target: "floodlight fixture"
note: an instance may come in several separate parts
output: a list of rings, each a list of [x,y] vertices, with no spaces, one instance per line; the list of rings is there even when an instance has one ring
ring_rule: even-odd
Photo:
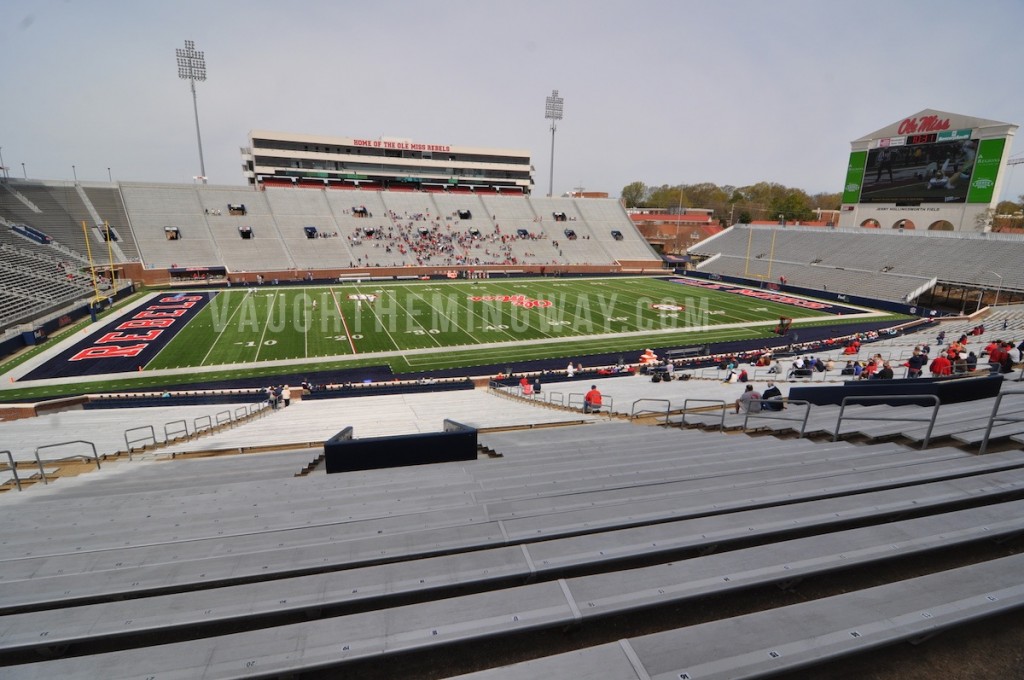
[[[564,99],[560,97],[558,90],[553,90],[551,96],[546,97],[545,115],[545,119],[551,119],[551,132],[552,136],[551,147],[551,154],[549,176],[549,188],[548,197],[553,197],[554,146],[557,121],[562,119],[563,115],[563,105]]]
[[[180,48],[176,49],[179,79],[189,80],[193,99],[197,138],[200,164],[201,170],[200,175],[203,179],[203,183],[206,184],[206,174],[202,148],[195,84],[197,80],[201,82],[206,80],[206,67],[204,53],[196,50],[194,41],[186,40],[184,49]]]

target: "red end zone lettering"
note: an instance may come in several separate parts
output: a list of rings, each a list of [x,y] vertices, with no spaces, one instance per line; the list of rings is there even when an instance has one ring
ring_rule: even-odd
[[[145,309],[152,310],[172,309],[185,308],[189,308],[193,307],[197,303],[193,302],[183,302],[178,304],[160,305],[150,305]]]
[[[792,297],[785,295],[748,289],[740,289],[735,292],[745,296],[811,309],[826,309],[832,307],[830,305]]]
[[[202,294],[166,293],[149,299],[154,304],[145,304],[132,310],[129,316],[112,320],[87,338],[62,352],[28,374],[27,379],[107,374],[140,370],[171,341],[178,331],[194,319],[217,293]]]
[[[120,357],[135,357],[145,349],[149,345],[145,343],[137,345],[123,346],[92,347],[81,351],[67,360],[72,362],[89,359]]]
[[[175,318],[165,318],[163,319],[146,319],[130,320],[118,325],[114,330],[123,330],[139,328],[167,328],[174,324]]]
[[[176,310],[158,311],[143,311],[132,316],[136,319],[170,317],[179,317],[186,313],[187,309],[174,309]]]
[[[189,301],[193,302],[202,300],[203,296],[195,295],[188,296],[184,295],[177,295],[162,298],[157,302],[160,303],[174,304]]]
[[[141,334],[130,334],[118,332],[111,332],[104,335],[95,341],[96,345],[114,342],[149,342],[156,339],[164,330],[151,330]]]

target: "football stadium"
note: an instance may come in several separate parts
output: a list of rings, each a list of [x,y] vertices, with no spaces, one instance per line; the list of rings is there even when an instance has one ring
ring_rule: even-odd
[[[4,678],[568,678],[635,679],[1020,677],[1024,636],[1024,472],[1024,236],[982,228],[1003,182],[1016,125],[927,109],[853,142],[839,223],[726,223],[671,262],[650,246],[618,199],[533,196],[528,151],[254,131],[242,151],[245,186],[4,178],[0,183],[0,328],[0,502],[4,510],[0,580],[0,664]],[[454,179],[447,166],[457,159],[474,170]]]

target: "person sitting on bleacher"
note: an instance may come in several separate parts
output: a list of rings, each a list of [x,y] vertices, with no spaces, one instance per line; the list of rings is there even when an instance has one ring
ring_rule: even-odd
[[[761,412],[761,394],[757,392],[752,384],[747,384],[745,390],[735,402],[735,413],[739,414],[742,408],[744,412],[753,413]]]
[[[889,380],[893,379],[894,375],[893,370],[889,361],[884,361],[882,367],[873,377],[880,380]]]
[[[596,385],[592,385],[590,390],[586,394],[584,398],[584,413],[599,413],[602,405],[602,396]]]
[[[781,391],[774,383],[769,381],[767,384],[767,388],[762,395],[762,399],[766,401],[761,404],[763,410],[772,411],[780,411],[785,407],[783,403]]]

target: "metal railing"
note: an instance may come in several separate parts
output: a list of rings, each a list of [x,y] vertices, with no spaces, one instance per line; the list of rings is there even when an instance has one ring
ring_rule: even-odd
[[[748,421],[752,418],[765,418],[774,421],[779,421],[800,422],[799,438],[803,438],[810,411],[811,402],[804,400],[791,400],[787,399],[779,400],[752,399],[747,403],[759,402],[762,409],[758,412],[752,412],[748,409],[745,415],[743,426],[745,433],[748,429]],[[783,412],[765,408],[766,404],[804,407],[804,413],[802,417],[796,416],[797,417],[778,415],[766,415],[769,414],[780,414]]]
[[[186,439],[190,436],[187,423],[184,419],[169,422],[164,425],[165,442],[170,442],[183,434]],[[180,426],[180,428],[176,429],[169,429],[173,426]]]
[[[126,448],[128,452],[130,462],[132,459],[132,455],[133,445],[146,441],[151,441],[153,445],[157,444],[155,437],[155,431],[152,425],[146,425],[127,429],[124,433]],[[129,440],[129,433],[143,430],[149,430],[149,436],[136,439]]]
[[[1007,396],[1017,396],[1024,395],[1024,391],[1007,391],[999,394],[996,398],[982,441],[980,445],[979,454],[986,453],[993,427],[996,422],[1007,423],[1024,422],[1024,417],[1008,415],[1000,416],[998,414],[1003,398]],[[1010,413],[1021,413],[1019,409]]]
[[[671,405],[671,401],[667,399],[642,398],[633,402],[631,407],[630,418],[633,419],[646,414],[661,414],[662,410],[644,409],[637,409],[638,405],[644,402],[648,402],[661,404],[665,404],[664,414],[665,418],[665,425],[669,423]]]
[[[886,395],[864,396],[847,396],[842,399],[839,412],[834,435],[832,441],[838,441],[846,407],[848,403],[872,402],[877,403],[894,401],[917,402],[923,400],[928,400],[933,402],[931,413],[930,417],[921,418],[905,417],[890,417],[874,415],[866,416],[845,416],[845,420],[861,420],[899,422],[928,422],[928,427],[921,448],[927,448],[936,419],[941,402],[937,395],[922,395]]]
[[[231,423],[232,419],[232,415],[229,409],[215,414],[215,420],[216,426],[219,427],[227,423],[227,424]]]
[[[568,395],[567,408],[578,408],[583,409],[585,404],[585,393],[571,393]],[[614,398],[607,395],[602,395],[602,403],[598,410],[592,413],[602,413],[611,414],[614,409]],[[578,398],[579,406],[573,406]]]
[[[40,454],[41,450],[65,446],[69,444],[86,444],[91,448],[93,460],[95,461],[97,469],[102,469],[95,445],[91,442],[83,440],[70,440],[63,442],[40,446],[35,449],[35,457],[40,474],[45,485],[48,483]],[[69,460],[80,456],[71,456],[60,460]]]
[[[20,479],[18,475],[16,466],[14,461],[12,452],[8,450],[3,450],[5,451],[0,451],[0,453],[6,453],[9,460],[9,468],[13,474],[15,483],[18,491],[22,491],[22,487]]]
[[[689,403],[705,403],[717,405],[721,407],[721,414],[720,429],[724,432],[725,419],[727,404],[724,400],[708,399],[701,399],[689,398],[684,401],[682,415],[682,425],[687,425],[686,418],[686,414],[689,413]]]
[[[206,415],[204,416],[196,417],[193,422],[193,434],[198,435],[203,432],[212,430],[213,426],[213,421],[210,415]]]

